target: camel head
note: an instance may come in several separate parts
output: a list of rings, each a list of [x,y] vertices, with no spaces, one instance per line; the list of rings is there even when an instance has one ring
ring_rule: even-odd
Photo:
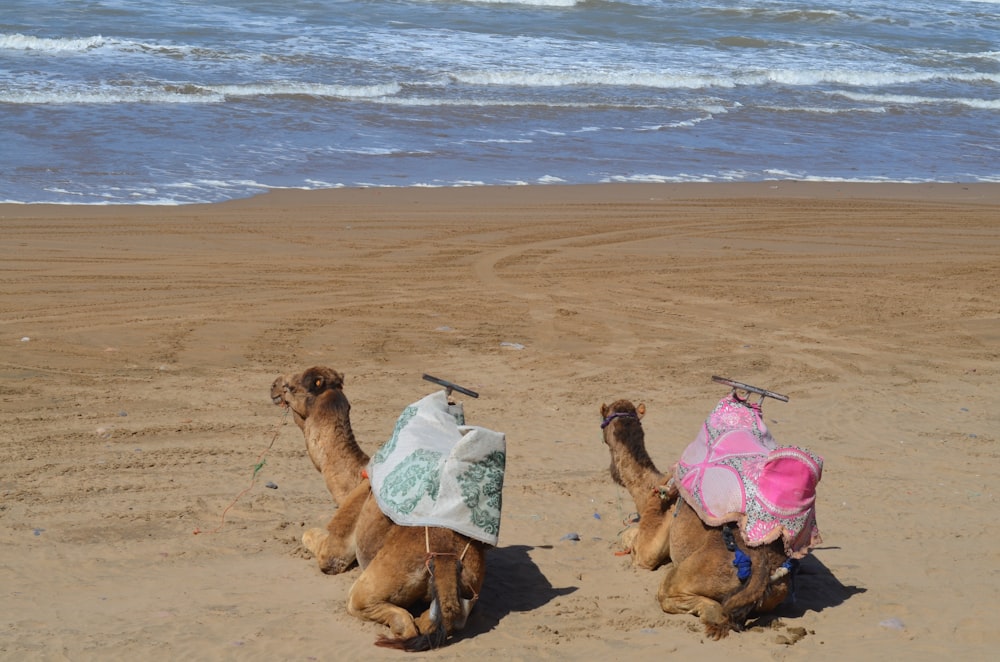
[[[285,375],[277,377],[272,384],[270,393],[272,401],[277,405],[289,407],[294,415],[297,424],[301,427],[306,419],[323,404],[328,404],[331,397],[343,402],[349,411],[349,406],[343,393],[344,376],[333,369],[321,366],[315,366],[293,375]]]
[[[629,487],[621,473],[620,465],[626,461],[633,461],[644,467],[653,467],[652,462],[645,449],[644,433],[641,424],[641,420],[646,410],[643,402],[636,406],[630,400],[620,399],[610,405],[602,404],[601,409],[603,439],[611,454],[610,474],[617,484]]]
[[[602,423],[601,428],[606,431],[611,423],[615,420],[619,418],[640,421],[645,413],[645,406],[642,402],[638,406],[634,406],[631,401],[622,399],[615,401],[610,405],[602,404],[601,409]]]

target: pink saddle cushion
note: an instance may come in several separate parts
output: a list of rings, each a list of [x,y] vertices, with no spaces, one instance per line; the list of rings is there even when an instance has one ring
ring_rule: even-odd
[[[798,559],[821,541],[815,518],[816,487],[822,475],[823,458],[799,447],[778,447],[762,419],[759,405],[742,400],[731,394],[720,402],[707,418],[695,440],[685,449],[674,469],[674,479],[682,496],[710,527],[738,521],[744,539],[751,546],[766,544],[782,536],[787,555]]]

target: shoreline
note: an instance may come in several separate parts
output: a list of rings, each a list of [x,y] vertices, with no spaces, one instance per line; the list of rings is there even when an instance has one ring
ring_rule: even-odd
[[[988,204],[1000,203],[1000,183],[988,182],[964,183],[923,182],[919,183],[891,182],[850,182],[783,180],[762,180],[751,182],[616,183],[499,185],[443,187],[347,187],[311,190],[297,189],[273,189],[253,196],[212,203],[170,204],[128,204],[20,203],[14,202],[0,203],[0,210],[52,208],[53,213],[60,209],[131,210],[176,210],[233,205],[281,205],[297,199],[301,204],[324,204],[324,199],[354,201],[367,196],[388,200],[425,199],[429,197],[451,197],[461,201],[502,192],[523,196],[527,200],[574,198],[580,202],[603,200],[609,202],[636,201],[648,196],[666,200],[691,199],[719,199],[740,197],[769,199],[786,197],[792,199],[800,198],[918,200],[938,199],[953,202],[982,202]]]

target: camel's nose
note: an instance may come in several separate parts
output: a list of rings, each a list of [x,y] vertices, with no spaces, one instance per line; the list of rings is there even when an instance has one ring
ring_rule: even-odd
[[[270,391],[272,402],[276,405],[285,405],[284,394],[287,391],[286,380],[280,376],[272,382],[271,393]]]

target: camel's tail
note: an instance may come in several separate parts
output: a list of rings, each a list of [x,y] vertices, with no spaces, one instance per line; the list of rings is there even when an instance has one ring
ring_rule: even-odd
[[[742,630],[752,611],[763,604],[772,588],[772,577],[779,566],[772,567],[776,558],[775,552],[767,545],[752,547],[740,545],[740,548],[749,559],[751,566],[751,575],[743,585],[722,602],[723,609],[729,616],[732,629],[737,631]]]
[[[463,628],[474,601],[462,597],[461,575],[463,566],[460,558],[452,554],[438,554],[430,557],[427,564],[431,597],[431,604],[424,616],[419,619],[421,634],[409,639],[398,639],[382,638],[375,643],[380,646],[396,648],[412,652],[425,651],[443,646],[450,634]]]

